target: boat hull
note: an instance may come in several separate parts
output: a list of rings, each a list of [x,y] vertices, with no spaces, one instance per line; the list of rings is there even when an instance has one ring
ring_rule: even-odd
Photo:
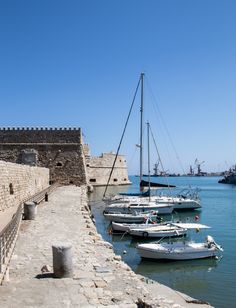
[[[143,237],[158,238],[175,237],[184,236],[187,234],[187,230],[185,229],[178,229],[180,230],[172,229],[174,230],[169,229],[161,230],[161,227],[159,231],[158,228],[156,230],[152,230],[151,227],[149,231],[146,227],[146,229],[131,229],[128,231],[130,235],[138,237]]]
[[[156,206],[161,205],[166,205],[173,206],[174,210],[189,210],[200,209],[201,207],[200,202],[199,200],[187,199],[176,197],[175,198],[167,197],[152,196],[151,198],[151,202],[156,203]],[[148,202],[149,198],[147,197],[124,197],[126,198],[121,198],[112,200],[112,205],[115,204],[125,204],[127,205],[131,203]]]
[[[187,245],[181,245],[177,248],[171,248],[171,244],[166,244],[163,249],[163,245],[159,244],[141,244],[136,247],[138,248],[137,249],[139,254],[142,258],[155,259],[178,260],[184,260],[199,259],[215,257],[218,253],[217,249],[214,247],[208,248],[203,245],[205,244],[199,244],[195,245],[195,249],[194,247],[190,247]]]
[[[150,229],[153,225],[154,224],[149,224],[143,223],[145,224],[140,223],[142,224],[128,223],[120,223],[112,222],[112,227],[113,231],[126,232],[127,232],[131,229],[129,228],[133,228],[137,227],[141,229],[143,228],[144,229],[150,227]]]
[[[157,215],[164,215],[171,214],[173,211],[173,206],[171,205],[148,205],[144,206],[138,205],[134,205],[123,203],[119,204],[115,203],[117,204],[112,204],[105,207],[105,212],[116,213],[130,213],[134,212],[141,213],[146,212],[155,211],[159,214]]]
[[[112,213],[104,213],[105,218],[113,222],[124,223],[141,223],[146,221],[148,217],[151,219],[155,220],[156,219],[156,215],[152,216],[142,215],[133,215],[125,214],[123,215],[119,213],[120,214]]]

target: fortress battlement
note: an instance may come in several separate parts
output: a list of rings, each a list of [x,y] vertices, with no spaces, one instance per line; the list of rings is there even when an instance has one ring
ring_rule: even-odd
[[[52,143],[50,144],[57,143],[76,143],[81,144],[81,128],[77,127],[19,127],[4,127],[0,129],[0,144],[12,143],[16,144],[23,143],[33,143],[31,144],[40,143]]]
[[[81,129],[78,127],[0,127],[0,131],[40,131],[68,131],[75,130],[77,131]]]

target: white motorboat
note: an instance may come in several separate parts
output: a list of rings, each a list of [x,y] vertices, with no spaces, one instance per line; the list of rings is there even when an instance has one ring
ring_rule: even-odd
[[[118,213],[105,213],[104,211],[103,215],[104,213],[105,218],[111,221],[117,222],[121,222],[140,223],[145,222],[148,218],[154,220],[155,220],[157,216],[156,212],[155,214],[148,212],[150,213],[136,213],[136,212],[132,214]]]
[[[127,203],[116,203],[108,205],[105,208],[105,212],[110,213],[108,212],[132,213],[133,211],[138,212],[157,211],[159,215],[171,214],[173,211],[173,205],[165,204],[158,204],[154,202],[150,202],[146,201],[147,202],[137,202],[131,203],[133,202]]]
[[[152,243],[138,244],[137,249],[139,254],[142,258],[155,259],[181,260],[199,259],[212,257],[216,257],[223,249],[216,243],[212,237],[208,235],[205,241],[206,242],[198,243],[191,241],[186,242],[160,243]]]
[[[158,225],[160,220],[159,220],[157,216],[155,223],[148,218],[145,223],[122,223],[112,222],[112,230],[115,231],[123,232],[127,232],[130,230],[128,229],[137,228],[143,229],[147,228],[152,227],[158,223]]]
[[[153,225],[150,227],[139,228],[138,226],[134,226],[129,228],[128,233],[133,236],[144,237],[159,238],[172,237],[176,237],[183,236],[187,234],[187,229],[174,224],[173,224],[169,222],[167,223],[163,223],[159,225]]]

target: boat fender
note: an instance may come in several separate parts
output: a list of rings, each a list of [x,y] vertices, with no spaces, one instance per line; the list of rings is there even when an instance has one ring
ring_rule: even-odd
[[[143,234],[143,237],[148,237],[148,232],[143,232],[142,236]]]

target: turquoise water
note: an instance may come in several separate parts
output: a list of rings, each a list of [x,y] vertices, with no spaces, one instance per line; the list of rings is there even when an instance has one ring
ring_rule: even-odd
[[[236,292],[235,292],[236,280],[236,186],[224,184],[218,184],[218,177],[172,177],[168,179],[169,183],[177,185],[178,189],[186,187],[190,182],[193,187],[197,187],[201,189],[200,194],[202,209],[199,211],[189,211],[174,215],[174,219],[180,219],[183,221],[194,221],[196,215],[200,216],[199,222],[211,226],[211,230],[204,230],[197,234],[194,231],[191,238],[201,241],[208,234],[212,235],[218,244],[222,245],[224,249],[223,257],[217,260],[212,259],[185,261],[173,261],[167,262],[142,260],[137,253],[135,247],[138,242],[143,242],[143,240],[134,240],[129,236],[115,235],[109,234],[109,223],[104,218],[102,214],[104,207],[104,203],[100,200],[105,188],[97,188],[91,197],[91,201],[92,210],[96,220],[96,224],[98,231],[102,234],[103,238],[113,244],[116,253],[121,255],[124,261],[136,272],[196,298],[210,302],[210,304],[216,307],[236,307]],[[120,191],[132,191],[136,190],[138,182],[138,178],[134,177],[129,177],[134,184],[129,187],[109,188],[108,194]],[[161,178],[153,178],[153,181],[164,182],[165,180]]]

